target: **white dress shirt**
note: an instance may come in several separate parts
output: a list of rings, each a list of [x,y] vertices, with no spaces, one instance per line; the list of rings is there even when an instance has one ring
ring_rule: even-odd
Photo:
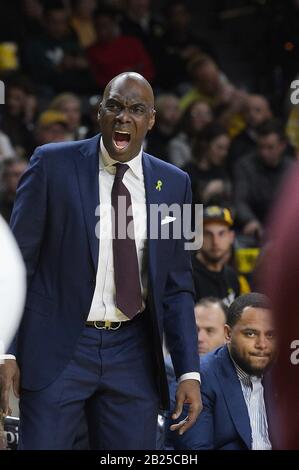
[[[252,450],[271,450],[272,448],[268,432],[268,427],[266,411],[264,399],[264,391],[261,377],[252,376],[244,372],[233,360],[241,386],[248,412],[250,421],[252,438]]]
[[[108,320],[116,322],[130,320],[115,306],[115,286],[114,277],[113,254],[112,226],[111,213],[111,193],[116,171],[114,164],[118,162],[110,157],[103,144],[101,139],[100,146],[101,150],[100,154],[99,175],[100,218],[98,223],[100,237],[99,242],[99,249],[98,266],[96,278],[96,284],[91,306],[87,321],[104,320]],[[143,171],[142,166],[142,148],[138,155],[127,163],[129,168],[124,175],[123,182],[129,191],[131,195],[134,224],[135,240],[139,267],[139,271],[143,300],[144,302],[147,294],[147,272],[145,264],[146,256],[144,256],[146,248],[147,236],[147,219],[146,202]],[[143,302],[143,309],[146,303]]]

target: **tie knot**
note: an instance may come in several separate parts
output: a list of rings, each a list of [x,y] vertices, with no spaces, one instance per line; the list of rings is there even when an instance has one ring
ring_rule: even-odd
[[[116,168],[116,173],[115,177],[118,178],[120,178],[122,180],[125,173],[128,170],[129,166],[130,165],[125,164],[117,163],[114,165]]]

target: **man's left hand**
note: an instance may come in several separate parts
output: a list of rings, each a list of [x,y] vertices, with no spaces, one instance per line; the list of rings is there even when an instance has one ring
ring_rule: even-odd
[[[200,385],[199,381],[192,379],[186,379],[181,382],[178,386],[176,394],[176,407],[172,417],[174,420],[179,418],[182,412],[184,403],[189,405],[188,415],[185,419],[174,425],[170,426],[170,431],[177,431],[180,435],[184,434],[187,430],[193,426],[197,418],[202,410],[202,403],[200,391]]]

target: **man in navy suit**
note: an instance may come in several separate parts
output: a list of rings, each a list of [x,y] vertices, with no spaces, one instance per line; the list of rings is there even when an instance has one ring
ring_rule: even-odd
[[[201,362],[201,374],[202,384],[201,389],[203,400],[203,410],[194,426],[181,437],[175,436],[171,439],[175,444],[175,449],[214,450],[271,450],[270,432],[268,428],[268,419],[266,407],[267,401],[264,396],[264,374],[273,361],[275,355],[276,343],[272,314],[267,298],[263,295],[258,293],[250,293],[239,297],[229,306],[226,330],[227,344],[206,355]]]
[[[162,350],[162,333],[164,328],[179,384],[177,393],[176,418],[180,415],[185,401],[189,403],[189,419],[178,425],[178,432],[183,433],[193,425],[201,409],[196,330],[193,311],[193,293],[191,267],[184,236],[164,238],[161,234],[161,224],[173,223],[171,234],[179,227],[185,234],[180,218],[166,216],[158,225],[158,236],[149,236],[155,221],[151,216],[151,205],[174,204],[181,208],[192,201],[188,176],[178,169],[143,152],[142,143],[147,132],[154,125],[155,117],[153,92],[148,82],[139,74],[128,72],[115,77],[106,87],[99,112],[99,119],[102,135],[84,141],[50,144],[37,148],[20,183],[11,222],[12,228],[21,249],[27,267],[28,287],[26,306],[21,326],[9,353],[15,356],[7,360],[1,371],[4,387],[1,407],[8,409],[7,393],[12,383],[17,390],[21,368],[20,415],[20,449],[71,449],[76,439],[77,431],[84,409],[88,423],[90,447],[94,449],[154,449],[155,445],[157,414],[159,407],[167,408],[169,400]],[[123,223],[133,236],[119,234],[119,223]]]

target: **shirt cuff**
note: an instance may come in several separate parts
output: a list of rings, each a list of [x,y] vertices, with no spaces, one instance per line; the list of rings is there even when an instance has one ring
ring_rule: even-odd
[[[196,380],[199,381],[200,384],[201,382],[200,374],[196,372],[189,372],[191,373],[186,373],[179,377],[178,382],[178,384],[185,380],[190,379]]]
[[[16,357],[14,355],[10,354],[1,354],[0,357],[0,361],[2,361],[8,359],[12,359],[16,360]]]

